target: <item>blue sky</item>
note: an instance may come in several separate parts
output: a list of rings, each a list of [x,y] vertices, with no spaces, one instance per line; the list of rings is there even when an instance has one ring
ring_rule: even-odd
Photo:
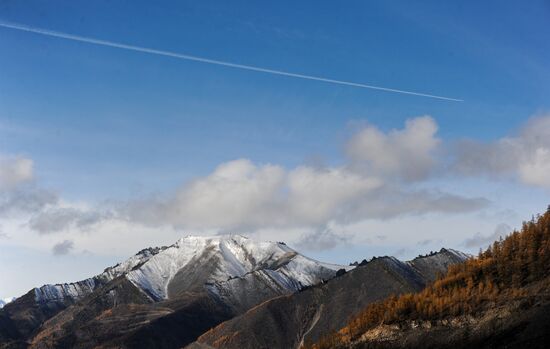
[[[515,1],[462,2],[350,1],[343,6],[318,1],[261,3],[210,1],[193,2],[107,1],[1,1],[0,21],[20,24],[128,44],[297,73],[460,98],[465,102],[452,102],[276,76],[65,40],[0,27],[0,156],[33,159],[32,187],[55,192],[64,204],[90,209],[106,202],[134,200],[153,195],[166,196],[193,181],[210,175],[219,165],[238,159],[248,159],[258,167],[272,163],[288,171],[301,166],[347,167],[346,152],[350,139],[365,125],[374,125],[382,134],[403,129],[407,119],[429,114],[438,126],[437,137],[451,149],[454,142],[467,138],[487,145],[518,134],[532,116],[545,116],[550,108],[550,45],[545,34],[549,32],[550,6],[547,1],[531,1],[523,5]],[[480,176],[433,176],[419,182],[398,184],[409,191],[425,188],[471,197],[484,197],[492,203],[484,212],[470,212],[461,237],[431,239],[435,246],[464,240],[477,231],[489,236],[497,223],[514,224],[545,208],[549,190],[538,180],[519,181],[511,172],[503,177],[490,171]],[[17,270],[23,259],[46,265],[58,265],[61,258],[70,258],[85,266],[80,273],[72,269],[55,277],[45,275],[41,282],[67,281],[62,277],[84,277],[129,254],[130,247],[106,250],[91,242],[93,231],[37,235],[37,242],[29,243],[31,232],[18,239],[18,225],[10,215],[1,225],[8,238],[0,239],[0,252],[18,247],[22,252],[2,261],[4,270]],[[397,242],[377,243],[363,239],[359,248],[343,244],[333,249],[310,251],[310,255],[345,262],[351,249],[354,258],[403,250]],[[66,239],[76,242],[68,256],[50,256],[51,245]],[[372,221],[352,233],[376,235],[368,231],[372,224],[397,225],[403,217]],[[29,282],[11,275],[10,279],[23,285],[0,291],[2,297],[29,288]],[[307,228],[294,226],[282,232],[258,234],[272,239],[280,235],[299,240],[294,231]],[[435,212],[441,225],[430,228],[440,232],[448,218]],[[154,235],[136,241],[136,246],[156,242]],[[158,238],[160,244],[175,238],[179,231]],[[516,214],[502,219],[494,215],[507,210]],[[407,257],[425,247],[410,247]],[[414,219],[430,219],[431,212]],[[77,241],[85,233],[88,240]],[[223,230],[225,226],[205,229]]]

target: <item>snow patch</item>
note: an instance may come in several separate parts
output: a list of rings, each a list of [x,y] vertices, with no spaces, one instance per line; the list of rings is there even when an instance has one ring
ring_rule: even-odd
[[[75,301],[91,293],[97,288],[137,267],[145,262],[158,252],[163,248],[149,248],[139,252],[125,261],[107,269],[102,273],[93,277],[78,282],[50,285],[45,285],[34,289],[35,296],[35,300],[40,303],[52,301],[63,301],[67,299]]]
[[[2,308],[9,303],[15,300],[17,298],[15,297],[8,297],[10,298],[0,299],[0,309]]]

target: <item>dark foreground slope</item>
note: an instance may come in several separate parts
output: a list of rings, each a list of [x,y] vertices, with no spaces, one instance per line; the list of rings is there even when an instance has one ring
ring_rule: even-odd
[[[398,294],[419,291],[439,273],[444,273],[450,264],[463,262],[466,256],[458,252],[444,249],[435,255],[419,258],[409,262],[403,262],[391,257],[378,258],[320,286],[310,288],[294,294],[273,299],[264,303],[233,319],[223,323],[203,335],[190,347],[197,348],[205,347],[228,348],[296,348],[308,341],[314,341],[327,332],[338,329],[345,325],[351,315],[355,314],[369,304],[382,299],[391,294]]]
[[[216,302],[204,292],[190,292],[175,299],[152,303],[127,302],[123,301],[116,305],[106,298],[107,292],[99,292],[74,305],[48,321],[43,325],[40,332],[32,338],[29,348],[94,348],[98,347],[109,348],[178,348],[192,341],[209,328],[235,315],[224,305]]]
[[[451,267],[447,273],[421,292],[391,297],[368,306],[353,318],[347,325],[337,332],[325,336],[311,347],[319,349],[332,348],[550,348],[550,206],[545,214],[523,224],[521,231],[515,231],[504,239],[497,241],[477,257]]]

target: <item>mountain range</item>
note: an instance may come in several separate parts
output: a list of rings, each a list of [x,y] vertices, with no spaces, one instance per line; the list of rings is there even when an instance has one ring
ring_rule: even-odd
[[[0,310],[0,348],[169,348],[196,347],[259,348],[297,348],[306,341],[316,341],[326,330],[335,330],[343,326],[348,318],[370,303],[390,295],[421,290],[452,264],[462,262],[468,257],[458,251],[443,249],[438,253],[403,262],[391,257],[375,258],[356,267],[323,263],[304,256],[282,242],[260,242],[238,235],[209,237],[187,236],[170,246],[143,249],[125,261],[106,269],[100,274],[78,282],[43,286],[32,289]]]
[[[445,273],[450,265],[463,262],[468,256],[460,252],[448,249],[443,249],[438,253],[404,262],[392,257],[375,258],[328,282],[308,288],[299,292],[269,300],[251,310],[224,323],[203,334],[189,348],[298,348],[307,342],[315,342],[324,334],[343,327],[349,318],[370,303],[383,299],[390,295],[420,291],[439,274]]]

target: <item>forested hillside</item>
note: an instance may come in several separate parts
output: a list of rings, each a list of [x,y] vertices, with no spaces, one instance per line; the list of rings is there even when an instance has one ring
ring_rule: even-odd
[[[522,308],[528,308],[548,292],[550,261],[550,206],[545,213],[523,223],[522,229],[496,241],[484,251],[480,251],[477,257],[469,259],[465,262],[451,266],[447,273],[419,293],[411,293],[390,297],[382,301],[371,304],[349,321],[348,325],[337,332],[328,334],[315,344],[307,344],[306,347],[321,349],[338,347],[365,346],[369,340],[365,335],[368,331],[384,325],[388,325],[429,323],[431,329],[431,324],[440,323],[444,320],[467,316],[474,317],[492,308],[508,304],[520,303]],[[389,341],[385,341],[385,347],[392,347],[387,345]],[[376,341],[376,336],[372,337]]]

